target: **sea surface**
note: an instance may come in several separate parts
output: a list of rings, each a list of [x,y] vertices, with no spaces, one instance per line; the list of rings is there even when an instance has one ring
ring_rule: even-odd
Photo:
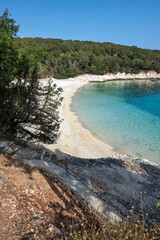
[[[118,81],[102,83],[90,83],[80,88],[73,97],[72,107],[78,116],[81,123],[105,142],[109,144],[118,152],[136,157],[144,158],[156,163],[160,164],[160,81],[155,82],[149,81],[135,81]]]

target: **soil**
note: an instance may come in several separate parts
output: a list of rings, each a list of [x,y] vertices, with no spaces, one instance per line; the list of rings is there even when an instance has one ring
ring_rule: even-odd
[[[21,160],[16,157],[0,154],[0,239],[6,240],[17,239],[15,240],[21,239],[25,240],[30,239],[71,239],[70,236],[73,230],[72,226],[76,223],[80,223],[86,216],[85,210],[78,201],[68,194],[64,185],[55,177],[46,172],[38,170],[39,169],[29,167],[23,164]]]

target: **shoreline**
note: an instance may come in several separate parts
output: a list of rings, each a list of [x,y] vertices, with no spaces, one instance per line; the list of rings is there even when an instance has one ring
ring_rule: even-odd
[[[124,81],[152,81],[150,82],[160,81],[160,77],[156,77],[158,78],[138,78],[140,79],[136,78],[132,78],[124,79],[122,78],[108,79],[102,81],[98,81],[92,80],[94,81],[88,81],[91,83],[104,83],[109,82]]]
[[[60,116],[63,120],[60,127],[60,136],[56,143],[52,145],[47,145],[48,149],[55,152],[58,158],[61,159],[65,156],[72,156],[82,158],[94,158],[111,157],[117,153],[112,146],[107,144],[99,138],[96,135],[86,128],[79,122],[78,117],[75,112],[71,110],[72,99],[77,90],[89,82],[83,82],[64,80],[57,80],[53,82],[56,83],[58,87],[62,87],[64,91],[63,94],[64,99],[62,105],[60,109]]]
[[[118,154],[127,155],[127,153],[125,151],[121,152],[123,151],[119,151],[119,149],[117,149],[107,142],[107,140],[105,140],[99,136],[98,136],[96,132],[94,132],[84,123],[82,119],[78,114],[75,107],[74,106],[73,99],[75,96],[79,88],[78,88],[76,92],[75,91],[71,99],[71,101],[70,108],[73,113],[77,118],[77,120],[83,128],[88,130],[92,135],[93,137],[98,139],[104,143],[108,146],[110,146],[113,150],[114,154]],[[93,82],[87,82],[89,83],[85,83],[88,84]],[[104,83],[106,82],[102,82],[100,83]]]
[[[112,81],[111,79],[106,81],[102,81],[99,77],[100,76],[92,75],[92,81],[94,77],[94,81],[92,82],[88,75],[76,77],[75,78],[59,80],[55,79],[52,79],[54,84],[57,84],[57,86],[62,88],[63,92],[62,96],[64,97],[62,104],[59,111],[60,113],[60,118],[63,120],[60,126],[60,136],[55,144],[47,145],[46,146],[49,150],[54,151],[59,159],[62,159],[67,156],[68,157],[72,156],[82,158],[101,158],[112,157],[117,154],[124,155],[128,154],[124,151],[120,151],[107,143],[93,132],[86,126],[81,121],[80,117],[76,114],[76,110],[73,109],[73,105],[72,101],[75,94],[79,88],[89,83],[104,83],[102,82]],[[152,78],[142,79],[133,78],[135,79],[114,79],[113,81],[122,81],[129,80],[127,81],[147,80],[152,81]],[[47,79],[43,79],[41,83],[46,83]],[[160,79],[153,79],[157,81]]]

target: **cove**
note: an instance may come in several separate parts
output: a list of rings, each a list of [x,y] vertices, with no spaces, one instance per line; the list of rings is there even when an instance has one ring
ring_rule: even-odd
[[[123,154],[127,154],[136,157],[145,158],[153,162],[160,164],[160,81],[132,81],[117,81],[102,83],[90,83],[80,88],[73,97],[72,106],[82,124],[108,144],[115,148],[115,150]]]

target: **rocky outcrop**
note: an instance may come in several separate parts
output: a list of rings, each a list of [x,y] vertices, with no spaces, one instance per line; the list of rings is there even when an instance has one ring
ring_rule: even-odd
[[[87,74],[76,76],[78,77],[70,78],[69,78],[65,80],[75,81],[95,82],[102,82],[118,80],[148,80],[146,79],[155,80],[160,80],[160,73],[158,73],[154,71],[150,70],[152,71],[145,72],[141,72],[137,74],[133,74],[129,73],[128,74],[123,72],[124,73],[111,74],[113,73],[107,73],[104,75],[97,75]],[[41,79],[40,81],[44,82],[49,80],[49,78],[45,78],[47,79]],[[52,80],[56,80],[58,79],[52,78]],[[60,78],[59,81],[61,80]],[[62,79],[64,80],[66,79]]]
[[[119,155],[115,155],[111,158],[91,159],[87,159],[77,158],[57,151],[53,153],[41,147],[33,146],[32,145],[27,148],[18,147],[12,143],[5,142],[0,142],[0,150],[11,155],[16,154],[23,159],[25,159],[25,164],[27,161],[44,161],[44,169],[47,165],[49,169],[49,162],[53,168],[56,165],[65,170],[65,174],[71,179],[77,179],[72,182],[79,182],[79,186],[84,186],[96,195],[98,200],[100,199],[108,205],[113,211],[118,213],[121,217],[133,216],[137,216],[140,218],[145,218],[147,222],[159,221],[160,213],[157,204],[158,201],[157,196],[160,191],[160,166],[144,159],[134,158],[134,159],[128,156]],[[61,178],[65,181],[65,177],[63,171],[59,170],[62,174]],[[58,153],[59,159],[56,158]]]
[[[63,155],[63,158],[53,162],[62,167],[67,169],[67,171],[88,187],[95,193],[104,201],[118,212],[125,217],[129,216],[136,215],[140,218],[146,218],[147,222],[159,221],[160,213],[157,206],[158,201],[157,196],[160,191],[160,166],[143,159],[134,158],[134,159],[128,156],[117,155],[112,158],[90,159],[85,159],[77,158],[67,155]]]

